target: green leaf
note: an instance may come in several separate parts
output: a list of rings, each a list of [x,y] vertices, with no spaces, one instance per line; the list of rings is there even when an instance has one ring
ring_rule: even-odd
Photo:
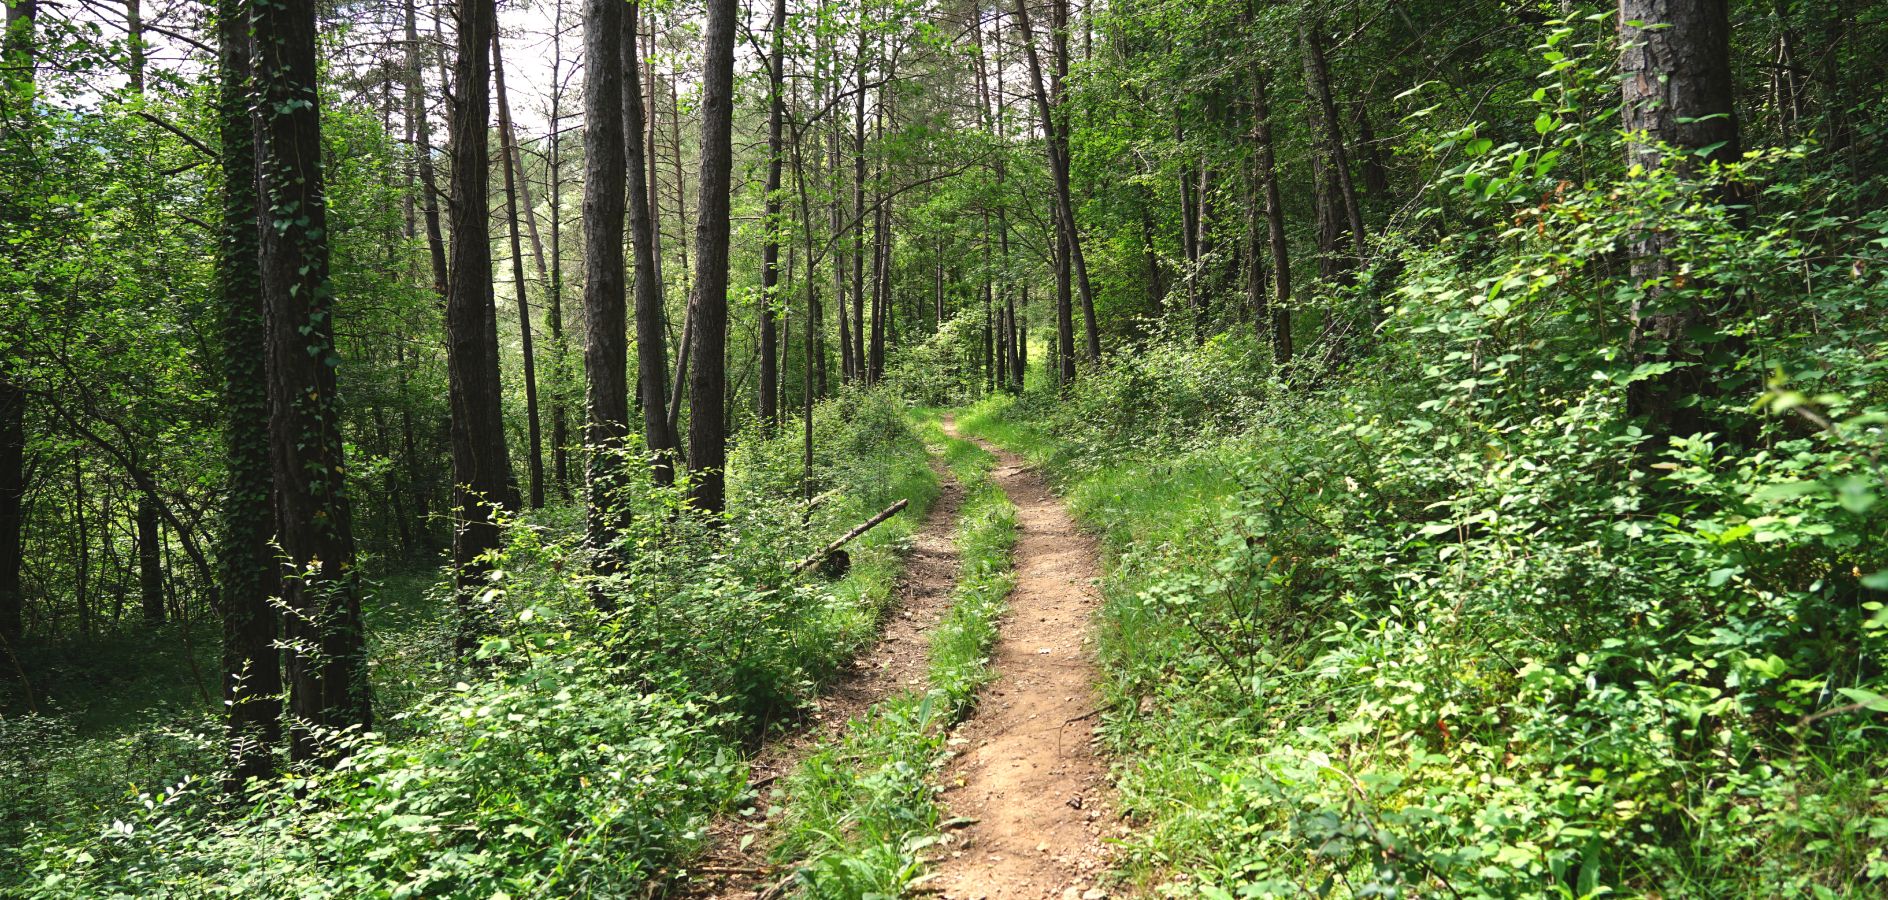
[[[1858,688],[1841,688],[1837,691],[1852,701],[1871,711],[1880,712],[1888,712],[1888,698],[1874,692]]]

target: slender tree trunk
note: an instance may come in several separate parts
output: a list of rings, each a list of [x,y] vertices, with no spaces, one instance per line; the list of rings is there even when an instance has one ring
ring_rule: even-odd
[[[783,139],[786,0],[774,0],[770,68],[769,136],[766,189],[762,280],[763,286],[759,318],[760,365],[759,416],[769,431],[778,425],[777,407],[778,369],[775,307],[779,302],[779,264],[782,205],[780,196],[783,162]]]
[[[624,17],[621,65],[625,80],[621,103],[624,125],[625,171],[628,193],[627,211],[633,254],[633,282],[637,344],[638,386],[646,450],[652,454],[653,477],[658,484],[667,485],[673,482],[677,442],[667,398],[668,382],[667,340],[658,254],[659,224],[650,203],[655,194],[648,183],[645,150],[653,151],[653,144],[645,145],[644,100],[641,82],[642,66],[636,56],[641,10],[634,5]]]
[[[1363,153],[1362,170],[1365,192],[1379,203],[1385,202],[1389,197],[1389,185],[1387,169],[1383,157],[1382,149],[1373,130],[1366,100],[1359,98],[1353,105],[1353,118],[1357,128],[1357,144]]]
[[[436,296],[444,300],[448,291],[448,268],[439,212],[437,181],[432,153],[430,118],[427,108],[421,50],[418,34],[414,0],[404,0],[407,53],[407,114],[412,122],[417,145],[414,150],[422,190],[422,207]]]
[[[519,193],[526,188],[521,155],[512,123],[503,72],[501,42],[494,31],[492,46],[492,68],[500,121],[501,165],[504,175],[513,279],[519,316],[527,419],[527,443],[528,501],[532,509],[544,508],[544,466],[532,326],[523,258],[520,220]],[[541,247],[538,254],[539,271],[543,273],[544,263]]]
[[[564,288],[562,262],[562,231],[563,141],[559,131],[562,118],[563,88],[563,0],[557,0],[554,16],[552,80],[550,114],[545,141],[548,155],[550,252],[549,257],[547,321],[551,346],[551,431],[553,478],[560,496],[568,498],[570,494],[569,456],[571,443],[565,395],[568,367],[568,348],[565,336],[563,310]]]
[[[1668,165],[1685,178],[1707,162],[1736,160],[1741,152],[1732,94],[1733,79],[1730,61],[1730,24],[1727,0],[1620,0],[1622,126],[1629,135],[1628,161],[1651,169]],[[1718,393],[1713,367],[1704,364],[1708,348],[1698,335],[1717,330],[1717,312],[1705,307],[1701,296],[1673,296],[1663,283],[1675,268],[1668,255],[1674,237],[1666,230],[1647,227],[1631,237],[1631,275],[1644,293],[1632,306],[1629,354],[1639,364],[1676,363],[1671,371],[1635,382],[1628,390],[1628,410],[1649,420],[1655,433],[1674,438],[1707,431],[1723,431],[1704,407],[1687,399]],[[1668,160],[1661,144],[1681,152]]]
[[[1253,73],[1254,142],[1257,149],[1257,164],[1264,200],[1264,212],[1272,273],[1273,302],[1270,306],[1270,321],[1260,327],[1269,327],[1275,363],[1281,366],[1291,361],[1293,355],[1291,310],[1290,305],[1292,291],[1289,250],[1285,233],[1281,193],[1274,156],[1267,77],[1261,69]]]
[[[1015,15],[1019,41],[1025,52],[1051,170],[1058,228],[1064,236],[1058,242],[1067,244],[1067,253],[1060,256],[1066,261],[1060,265],[1071,269],[1080,288],[1087,334],[1087,348],[1091,362],[1099,362],[1100,351],[1099,334],[1094,321],[1092,296],[1073,209],[1068,162],[1055,111],[1045,85],[1043,71],[1025,0],[1016,0]],[[1068,381],[1073,379],[1073,355],[1060,365]],[[1066,42],[1055,44],[1061,50],[1058,58],[1065,67]],[[1072,333],[1065,342],[1072,346]],[[1064,277],[1058,274],[1058,285]]]
[[[162,531],[157,507],[141,494],[135,513],[137,536],[141,608],[144,623],[147,627],[161,625],[165,618],[163,587],[164,576],[161,563],[160,547]],[[80,535],[83,551],[83,527]]]
[[[21,575],[23,559],[23,504],[25,493],[25,392],[6,370],[5,362],[0,360],[0,639],[11,645],[17,643],[23,633],[23,595],[21,591]]]
[[[584,283],[585,363],[587,416],[586,427],[588,537],[598,574],[609,575],[620,569],[614,544],[627,512],[621,492],[625,484],[623,451],[629,416],[627,370],[624,233],[627,176],[623,56],[620,45],[626,30],[622,20],[628,9],[620,0],[587,0],[584,17],[585,55],[585,168],[583,210],[585,278]],[[593,598],[607,609],[614,604],[598,591]]]
[[[708,0],[701,105],[701,135],[699,160],[694,341],[691,348],[690,397],[691,408],[688,457],[693,482],[690,496],[697,509],[718,515],[725,507],[726,432],[724,414],[725,407],[732,143],[733,55],[738,12],[735,0]]]
[[[855,379],[864,380],[867,376],[865,344],[866,338],[864,271],[865,262],[866,166],[864,131],[865,124],[866,64],[866,34],[863,27],[858,36],[858,47],[855,71],[855,86],[852,146],[854,171],[853,190],[854,232],[852,294],[852,355]],[[877,258],[874,254],[874,273]]]
[[[1055,239],[1056,247],[1055,263],[1057,336],[1056,343],[1058,382],[1064,389],[1073,383],[1076,377],[1076,365],[1074,351],[1072,306],[1070,289],[1073,243],[1066,231],[1058,231]]]
[[[338,398],[327,236],[317,77],[315,8],[312,0],[283,0],[250,9],[257,97],[254,104],[260,196],[260,280],[267,331],[266,362],[270,401],[270,442],[279,542],[288,571],[281,594],[288,618],[292,760],[333,762],[317,728],[372,727],[371,707]]]
[[[92,614],[89,595],[90,567],[90,538],[85,515],[89,502],[84,487],[82,455],[76,451],[73,455],[73,537],[76,543],[74,596],[80,634],[89,637],[92,633]],[[163,594],[161,561],[156,552],[157,541],[154,532],[147,541],[143,532],[145,521],[141,516],[146,508],[153,510],[149,521],[153,533],[157,525],[154,507],[147,507],[148,501],[142,501],[140,507],[138,546],[140,565],[141,591],[147,627],[162,625]],[[142,590],[150,586],[145,579],[155,577],[155,590],[157,619],[150,622],[151,598]],[[151,548],[149,567],[144,565],[146,546]]]
[[[497,33],[494,0],[462,0],[456,50],[452,128],[451,271],[446,316],[453,475],[455,599],[459,615],[457,645],[461,654],[471,654],[489,631],[489,611],[479,606],[490,563],[484,558],[500,545],[502,535],[492,510],[494,504],[515,505],[503,423],[490,240],[488,123],[490,118],[491,47]]]
[[[1360,262],[1366,253],[1366,233],[1358,197],[1350,171],[1350,164],[1332,91],[1328,64],[1324,50],[1324,28],[1321,18],[1314,17],[1301,24],[1300,30],[1304,51],[1304,61],[1307,84],[1313,97],[1331,176],[1337,187],[1351,235],[1351,253]]]

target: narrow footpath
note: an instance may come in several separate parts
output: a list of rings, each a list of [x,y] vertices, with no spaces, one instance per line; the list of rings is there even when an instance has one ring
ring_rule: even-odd
[[[848,668],[822,693],[805,726],[768,741],[749,763],[752,782],[759,794],[754,817],[717,821],[708,850],[689,867],[692,879],[680,887],[681,896],[695,898],[749,898],[778,895],[791,868],[769,865],[762,835],[774,810],[777,781],[792,771],[800,761],[837,737],[850,721],[897,692],[925,684],[928,636],[949,609],[960,560],[952,535],[966,491],[934,454],[930,461],[939,478],[940,493],[916,531],[878,641],[853,659]]]
[[[1099,601],[1100,554],[1094,540],[1079,530],[1062,502],[1021,458],[979,440],[1000,462],[990,475],[1017,508],[1018,538],[1013,553],[1017,581],[992,661],[998,676],[984,691],[976,712],[952,736],[957,755],[941,776],[950,815],[973,821],[953,834],[936,861],[936,876],[927,884],[949,900],[1001,900],[1051,897],[1060,900],[1098,900],[1105,895],[1096,880],[1106,871],[1105,834],[1115,826],[1105,765],[1093,745],[1098,669],[1094,659],[1093,620]]]

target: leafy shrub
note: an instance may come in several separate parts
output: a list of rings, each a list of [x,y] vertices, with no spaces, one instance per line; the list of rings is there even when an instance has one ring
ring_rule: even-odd
[[[1549,124],[1536,147],[1476,140],[1440,195],[1456,225],[1451,234],[1411,246],[1345,296],[1389,298],[1383,326],[1340,369],[1269,372],[1250,350],[1247,374],[1203,377],[1234,346],[1157,348],[1078,381],[1068,396],[990,402],[963,423],[1045,458],[1115,554],[1107,585],[1105,658],[1113,707],[1104,731],[1128,759],[1120,775],[1126,809],[1147,823],[1130,847],[1132,868],[1174,894],[1403,896],[1825,896],[1878,894],[1888,882],[1888,619],[1881,606],[1888,586],[1888,428],[1881,280],[1888,216],[1847,207],[1848,189],[1813,175],[1815,150],[1768,151],[1687,179],[1668,171],[1581,173],[1569,161],[1598,148],[1623,159],[1614,137]],[[1691,363],[1641,363],[1626,351],[1624,327],[1633,308],[1707,308],[1727,323]],[[1712,430],[1664,439],[1627,408],[1631,386],[1678,365],[1709,365],[1716,384],[1694,401]],[[1632,281],[1619,249],[1645,227],[1667,229],[1675,274],[1651,285]]]
[[[377,665],[439,685],[408,700],[379,733],[330,734],[345,760],[333,771],[307,771],[253,786],[249,804],[226,804],[213,777],[219,753],[215,722],[178,736],[193,755],[168,757],[128,802],[99,798],[107,827],[85,809],[70,823],[19,823],[26,835],[11,855],[27,874],[14,888],[28,897],[624,896],[642,893],[701,842],[707,822],[747,795],[742,743],[798,709],[877,624],[897,568],[902,520],[855,544],[855,574],[840,583],[787,577],[793,562],[902,492],[919,515],[937,493],[923,446],[889,400],[862,392],[816,410],[827,499],[809,512],[793,489],[796,436],[755,437],[736,449],[732,470],[737,491],[730,515],[716,523],[683,508],[687,485],[658,487],[645,475],[631,478],[614,501],[626,514],[616,547],[625,565],[604,579],[590,576],[577,513],[556,508],[508,523],[507,543],[494,557],[484,600],[501,629],[484,643],[477,668],[427,655],[443,640],[377,650]],[[57,754],[68,742],[44,740],[57,725],[0,719],[0,757],[23,778],[60,771],[85,756]],[[39,797],[25,780],[4,808],[10,817]],[[6,752],[14,734],[55,757]],[[437,632],[434,620],[417,613],[420,635]],[[612,598],[615,612],[598,612],[595,593]]]

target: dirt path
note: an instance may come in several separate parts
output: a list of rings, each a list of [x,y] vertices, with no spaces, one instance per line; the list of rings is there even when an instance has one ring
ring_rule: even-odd
[[[1095,880],[1105,868],[1104,828],[1112,827],[1106,771],[1091,742],[1096,697],[1091,621],[1098,604],[1099,555],[1095,542],[1077,529],[1065,506],[1020,458],[983,443],[1000,461],[990,475],[1017,507],[1018,539],[1013,553],[1017,582],[992,660],[998,677],[984,692],[976,714],[955,732],[959,754],[944,773],[945,799],[951,815],[977,821],[956,833],[936,866],[937,876],[930,884],[952,900],[1055,897],[1072,900],[1098,900]]]
[[[928,636],[948,610],[960,560],[953,539],[956,518],[964,498],[964,488],[933,455],[941,492],[912,538],[912,545],[878,641],[860,654],[821,695],[814,710],[801,728],[767,742],[750,762],[751,777],[760,790],[756,815],[746,820],[725,820],[715,823],[709,849],[689,867],[697,878],[680,887],[681,896],[695,898],[751,898],[770,894],[791,869],[779,870],[768,864],[761,835],[775,808],[777,780],[792,771],[801,760],[836,737],[850,720],[863,714],[870,706],[906,688],[923,685],[926,677]],[[751,834],[757,838],[744,850],[740,841]]]

